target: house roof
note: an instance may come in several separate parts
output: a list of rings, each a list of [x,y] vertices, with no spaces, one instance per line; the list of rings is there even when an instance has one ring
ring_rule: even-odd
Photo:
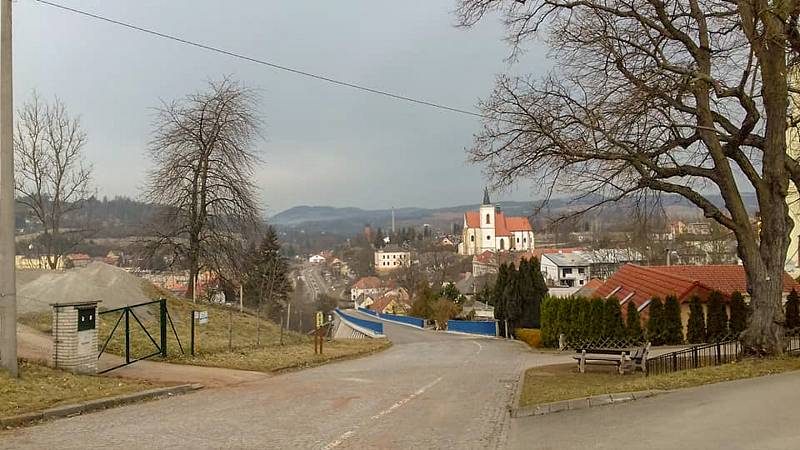
[[[476,255],[473,257],[473,261],[485,264],[489,264],[494,262],[495,256],[493,252],[488,250],[486,250],[480,254]]]
[[[510,216],[506,216],[503,212],[495,211],[494,219],[495,233],[498,236],[509,236],[511,232],[520,231],[534,231],[527,217]],[[465,220],[468,228],[480,228],[480,211],[467,211],[465,214]]]
[[[368,277],[364,277],[360,279],[353,284],[352,288],[357,289],[376,289],[382,287],[382,281],[377,277],[372,276]]]
[[[539,259],[541,259],[541,256],[545,254],[562,253],[570,253],[578,251],[583,251],[587,249],[579,247],[571,247],[569,248],[537,248],[532,250],[532,254]]]
[[[735,291],[747,293],[747,283],[743,266],[735,265],[659,266],[641,266],[634,264],[626,264],[594,292],[595,296],[603,298],[614,296],[621,299],[627,298],[639,306],[654,297],[664,298],[670,295],[676,295],[679,301],[684,302],[692,295],[706,293],[716,290],[728,297]],[[784,292],[788,292],[792,289],[800,289],[798,283],[785,273],[784,278]]]
[[[562,267],[588,266],[592,263],[584,254],[577,252],[573,252],[571,253],[551,253],[542,255],[542,259],[546,258],[557,266]]]

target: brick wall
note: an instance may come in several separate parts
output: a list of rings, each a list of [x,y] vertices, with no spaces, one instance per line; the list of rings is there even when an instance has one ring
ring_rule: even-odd
[[[78,332],[78,309],[73,305],[53,306],[53,322],[52,326],[54,343],[54,350],[53,359],[55,367],[79,373],[97,373],[97,352],[98,346],[96,329]],[[84,345],[79,345],[79,341],[83,341]]]

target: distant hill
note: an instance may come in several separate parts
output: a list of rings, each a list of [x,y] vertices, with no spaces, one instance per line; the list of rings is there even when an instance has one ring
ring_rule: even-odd
[[[301,228],[310,232],[324,232],[340,234],[349,234],[362,230],[365,224],[386,229],[391,226],[391,209],[368,210],[355,207],[305,206],[291,208],[274,215],[267,221],[280,228]],[[395,209],[395,218],[397,227],[408,226],[420,226],[426,223],[437,229],[449,230],[452,224],[461,224],[465,211],[478,209],[479,203],[437,208],[408,207]],[[519,201],[499,202],[500,207],[507,215],[532,217],[536,219],[553,218],[587,207],[598,199],[586,198],[579,201],[571,201],[567,199],[552,199],[542,210],[540,200],[525,202]],[[700,216],[700,211],[686,200],[678,196],[664,196],[662,203],[668,215],[673,217]],[[613,220],[628,216],[630,203],[622,202],[617,204],[605,206],[595,213],[601,219]],[[745,193],[743,198],[752,215],[756,209],[756,202],[753,194]],[[718,196],[711,196],[711,201],[721,206],[722,202]]]

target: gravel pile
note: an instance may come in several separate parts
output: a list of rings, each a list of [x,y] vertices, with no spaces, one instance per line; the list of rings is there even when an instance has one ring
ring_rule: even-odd
[[[17,292],[18,314],[50,310],[50,303],[62,303],[78,301],[101,300],[100,308],[108,309],[149,301],[142,289],[142,279],[123,270],[101,262],[94,262],[85,267],[67,270],[62,272],[43,270],[17,270]]]

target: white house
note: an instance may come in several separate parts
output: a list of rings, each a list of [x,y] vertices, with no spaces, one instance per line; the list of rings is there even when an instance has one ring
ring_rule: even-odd
[[[548,285],[559,287],[580,287],[587,283],[590,278],[590,270],[591,260],[581,253],[577,252],[569,253],[550,253],[542,254],[540,262],[541,271]]]
[[[411,253],[408,251],[403,249],[396,245],[387,245],[387,246],[374,252],[374,266],[376,271],[381,272],[387,272],[404,267],[408,267],[412,264],[411,257]]]
[[[464,223],[462,235],[462,241],[459,245],[459,253],[466,255],[473,255],[480,254],[486,251],[531,251],[534,247],[534,236],[532,227],[527,217],[521,217],[507,216],[491,203],[487,189],[485,189],[483,202],[478,211],[467,211],[464,215]]]
[[[377,277],[372,276],[370,277],[364,277],[355,282],[351,287],[351,300],[356,301],[362,294],[374,298],[382,295],[394,287],[389,283],[385,283]]]
[[[322,256],[318,254],[310,256],[308,260],[308,261],[313,264],[320,264],[325,263],[326,259]]]

